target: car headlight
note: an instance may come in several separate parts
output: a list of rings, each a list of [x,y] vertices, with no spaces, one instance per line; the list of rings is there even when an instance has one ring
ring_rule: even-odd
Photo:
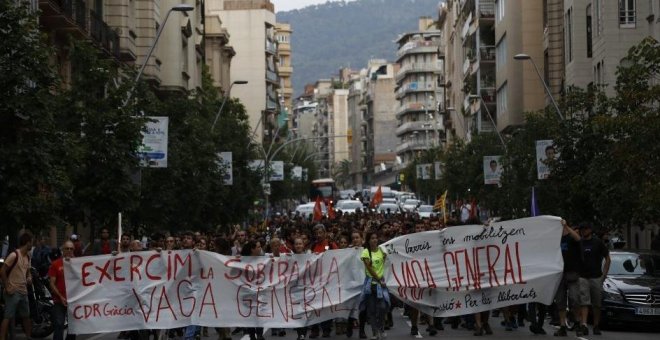
[[[605,300],[607,300],[615,302],[622,303],[624,302],[623,296],[616,289],[604,287],[604,289],[602,293],[604,301]]]

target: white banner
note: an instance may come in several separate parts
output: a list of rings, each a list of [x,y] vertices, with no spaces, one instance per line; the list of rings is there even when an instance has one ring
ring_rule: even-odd
[[[270,163],[270,181],[283,181],[284,179],[284,162],[282,161],[273,161],[271,162]]]
[[[426,180],[431,179],[431,174],[432,164],[430,163],[426,163],[428,164],[423,164],[421,165],[422,169],[422,179]]]
[[[145,128],[143,135],[142,145],[138,149],[138,154],[140,161],[141,167],[167,168],[168,150],[168,131],[169,117],[158,117],[150,116]]]
[[[563,261],[560,248],[562,229],[560,218],[551,216],[535,217],[495,223],[489,227],[478,225],[450,227],[440,231],[432,231],[402,236],[381,245],[389,255],[386,270],[386,281],[391,293],[407,304],[414,305],[426,313],[443,317],[460,315],[531,302],[551,303],[563,272]]]
[[[229,257],[210,252],[185,250],[178,251],[142,252],[75,258],[65,263],[65,276],[67,284],[69,333],[82,334],[139,329],[168,329],[190,325],[214,327],[298,327],[340,317],[347,317],[357,306],[364,277],[364,270],[359,255],[360,250],[352,248],[327,252],[321,255],[287,255],[279,258],[261,257]]]
[[[287,255],[279,258],[261,257],[229,257],[206,251],[139,252],[76,258],[65,262],[70,334],[80,334],[138,329],[168,329],[192,324],[211,327],[256,327],[289,328],[305,326],[325,320],[355,315],[364,277],[364,267],[359,259],[360,249],[329,250],[321,255]],[[551,303],[563,271],[560,243],[562,229],[559,217],[542,216],[496,223],[488,227],[480,225],[450,227],[440,231],[432,231],[401,236],[382,245],[387,253],[386,280],[389,291],[404,302],[436,316],[454,316],[530,302]]]
[[[484,184],[488,185],[492,184],[499,185],[501,177],[502,172],[502,168],[500,160],[502,156],[483,156]]]
[[[219,161],[219,165],[223,174],[223,181],[224,185],[233,185],[233,175],[232,152],[219,152],[218,155]]]

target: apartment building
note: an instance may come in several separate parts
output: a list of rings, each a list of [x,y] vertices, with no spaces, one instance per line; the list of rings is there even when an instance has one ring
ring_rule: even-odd
[[[367,76],[367,70],[363,69],[358,73],[348,82],[349,94],[347,99],[349,127],[348,136],[350,167],[351,185],[355,188],[362,188],[363,184],[368,182],[365,176],[367,172],[366,162],[367,136],[365,114],[366,116],[366,104],[364,99]]]
[[[229,43],[230,35],[226,27],[222,26],[222,21],[220,17],[217,13],[211,15],[207,6],[206,10],[204,23],[205,27],[205,50],[206,64],[213,82],[213,86],[217,88],[225,96],[231,84],[231,62],[236,53],[234,49]]]
[[[286,112],[288,113],[292,110],[293,104],[293,95],[292,76],[293,70],[291,57],[292,53],[291,44],[291,36],[293,32],[290,24],[284,23],[276,23],[275,27],[277,46],[277,64],[278,74],[280,81],[280,91],[281,101]],[[291,119],[289,127],[291,127],[292,120]]]
[[[564,43],[566,71],[566,85],[571,85],[583,87],[591,83],[605,86],[606,93],[611,95],[616,81],[616,68],[625,56],[630,48],[643,40],[646,36],[653,36],[656,40],[660,38],[660,23],[658,19],[660,15],[660,2],[651,0],[622,0],[618,1],[588,0],[565,0],[563,9],[564,19]]]
[[[70,81],[71,65],[66,46],[68,38],[90,40],[99,50],[101,55],[130,65],[141,66],[155,40],[159,28],[163,25],[161,35],[152,55],[147,63],[142,79],[152,82],[159,91],[191,91],[201,86],[201,65],[204,61],[203,38],[203,22],[201,6],[192,0],[177,1],[169,0],[159,2],[151,0],[119,0],[111,2],[105,2],[97,0],[40,0],[39,4],[41,26],[56,50],[53,60],[66,86]],[[181,4],[188,5],[182,8]]]
[[[565,83],[564,43],[563,19],[564,13],[563,8],[564,4],[564,0],[544,0],[543,19],[543,63],[544,77],[552,95],[556,99],[561,97]],[[549,96],[545,93],[546,97],[545,106],[551,105]]]
[[[231,96],[239,98],[245,107],[251,128],[255,131],[254,141],[263,142],[264,138],[273,139],[273,133],[277,128],[277,119],[280,112],[280,105],[278,94],[280,83],[276,68],[277,52],[274,5],[268,0],[215,0],[206,3],[209,15],[218,15],[223,25],[231,36],[231,44],[237,55],[232,59],[230,67],[231,79],[235,81],[239,80],[249,82],[245,84],[232,86]]]
[[[540,75],[544,74],[544,50],[543,46],[544,26],[543,16],[545,9],[542,1],[509,0],[495,0],[495,12],[496,96],[497,108],[492,117],[499,131],[507,131],[524,124],[524,113],[536,111],[545,108],[545,92],[542,80],[536,70],[534,64],[538,67]],[[527,54],[532,60],[517,60],[513,58],[518,54]],[[482,89],[481,93],[482,99],[487,92]]]
[[[441,31],[436,29],[432,19],[425,16],[419,20],[418,31],[402,34],[398,39],[397,62],[400,66],[395,78],[395,97],[399,104],[395,114],[397,121],[396,136],[399,140],[396,149],[396,153],[402,161],[403,167],[413,161],[418,152],[429,149],[434,146],[440,146],[444,139],[442,119],[438,114],[438,109],[444,97],[444,51]]]

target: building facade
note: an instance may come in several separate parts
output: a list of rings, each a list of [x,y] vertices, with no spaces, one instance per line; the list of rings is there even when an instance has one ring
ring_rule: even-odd
[[[254,132],[254,140],[260,143],[266,139],[271,140],[277,128],[277,119],[280,112],[280,105],[278,95],[280,84],[276,66],[277,54],[277,44],[275,40],[275,20],[274,5],[268,0],[217,0],[206,3],[209,15],[218,15],[222,23],[231,36],[231,44],[237,55],[232,59],[230,70],[232,81],[247,81],[247,84],[233,86],[230,95],[239,98],[245,107],[251,128]]]
[[[396,153],[402,161],[403,167],[413,161],[419,151],[427,150],[435,146],[440,146],[444,139],[442,119],[438,114],[439,102],[445,96],[443,68],[444,59],[441,55],[442,35],[440,30],[435,29],[433,22],[430,18],[421,18],[419,22],[419,30],[401,35],[396,42],[398,44],[397,63],[401,66],[396,74],[395,97],[399,104],[395,115],[398,122],[395,134],[399,140],[396,149]]]

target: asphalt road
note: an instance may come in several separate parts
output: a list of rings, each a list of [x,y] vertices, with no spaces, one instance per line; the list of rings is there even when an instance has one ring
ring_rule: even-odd
[[[445,330],[439,331],[437,335],[431,336],[425,332],[426,325],[419,325],[420,333],[417,337],[410,336],[410,324],[408,318],[403,316],[401,309],[395,309],[393,313],[394,319],[394,327],[386,332],[388,339],[400,339],[447,338],[451,339],[460,338],[475,338],[473,332],[460,327],[456,329],[451,329],[450,325],[445,325]],[[591,335],[591,328],[588,336],[577,338],[574,332],[569,332],[569,336],[565,339],[576,339],[631,340],[643,340],[658,339],[660,335],[660,327],[656,326],[655,329],[630,325],[618,329],[604,330],[602,335]],[[556,327],[546,324],[544,328],[548,335],[534,335],[529,330],[527,322],[524,327],[511,331],[507,331],[500,325],[501,317],[491,318],[490,323],[495,334],[481,338],[500,339],[561,339],[551,335],[555,332]],[[77,340],[116,340],[118,333],[102,333],[77,336]],[[267,329],[264,334],[266,339],[296,340],[296,335],[293,329],[286,330],[286,337],[271,336],[271,330]],[[209,336],[201,339],[219,340],[215,330],[209,329]],[[231,337],[235,340],[249,340],[249,337],[241,334]],[[345,335],[336,336],[333,329],[330,339],[346,339]],[[23,333],[19,331],[15,340],[28,340]],[[352,339],[358,339],[358,332],[356,328]],[[371,336],[370,328],[367,324],[367,336]],[[172,340],[182,340],[182,338],[176,338]],[[51,335],[48,339],[52,339]]]

